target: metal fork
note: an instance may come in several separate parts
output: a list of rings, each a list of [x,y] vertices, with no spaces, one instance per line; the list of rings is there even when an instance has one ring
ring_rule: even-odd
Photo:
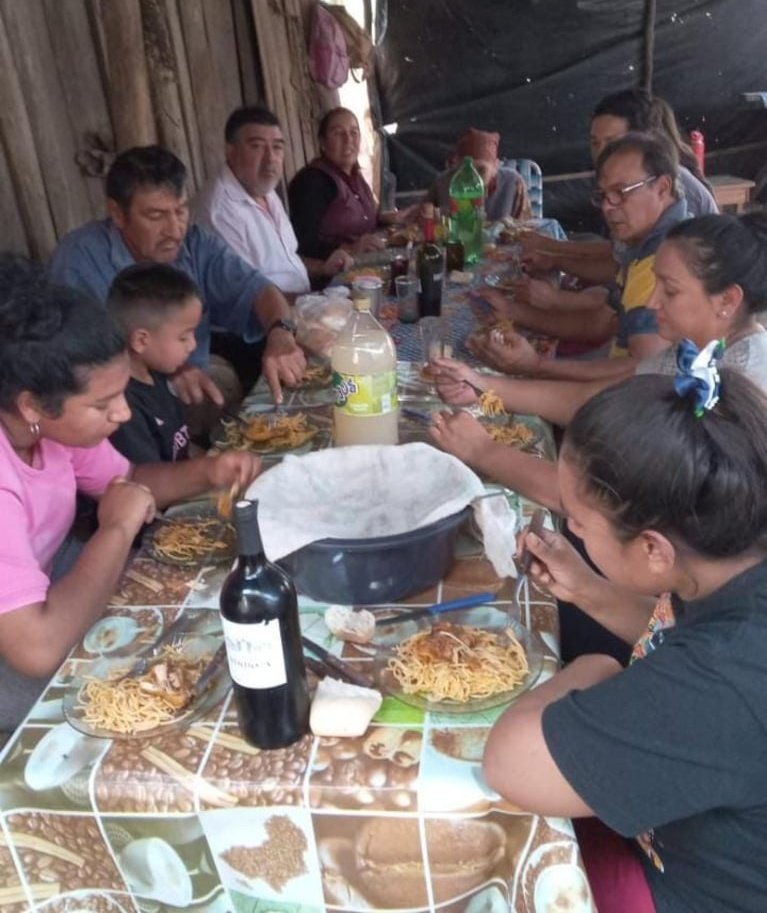
[[[532,553],[524,546],[519,562],[519,571],[509,612],[510,616],[516,615],[521,621],[522,613],[520,598],[523,588],[527,585],[529,569],[533,558]],[[545,510],[540,507],[533,512],[528,531],[540,536],[545,520]],[[530,628],[529,603],[528,597],[525,613],[525,621],[526,627]]]
[[[156,639],[142,656],[138,657],[130,668],[118,680],[129,678],[137,678],[144,674],[158,659],[157,653],[165,645],[177,646],[182,639],[181,634],[187,623],[186,617],[182,614]]]

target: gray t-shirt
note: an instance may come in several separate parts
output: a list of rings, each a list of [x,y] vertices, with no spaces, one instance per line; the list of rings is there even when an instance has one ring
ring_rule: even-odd
[[[684,166],[679,167],[679,179],[687,205],[688,212],[691,217],[697,217],[709,214],[715,214],[719,212],[715,199],[707,187],[691,172]]]
[[[739,370],[762,389],[767,391],[767,331],[761,328],[755,332],[738,340],[731,345],[726,347],[720,363],[727,367]],[[637,367],[635,373],[640,374],[653,373],[674,376],[677,372],[676,360],[677,346],[673,346],[657,354],[642,360]]]

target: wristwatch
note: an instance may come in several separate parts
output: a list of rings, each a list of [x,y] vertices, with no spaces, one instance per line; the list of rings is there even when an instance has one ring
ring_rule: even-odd
[[[289,319],[279,318],[271,324],[266,335],[268,336],[274,329],[279,328],[291,333],[294,338],[297,332],[297,326],[295,322]]]

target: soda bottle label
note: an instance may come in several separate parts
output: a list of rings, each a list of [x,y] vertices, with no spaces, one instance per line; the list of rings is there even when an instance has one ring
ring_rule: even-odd
[[[353,375],[334,371],[332,381],[335,394],[335,406],[346,414],[354,416],[378,416],[393,412],[397,407],[397,385],[396,370],[381,373]]]
[[[286,685],[287,679],[279,620],[275,619],[266,622],[253,624],[242,624],[230,621],[222,617],[222,623],[230,673],[233,680],[242,687],[253,689],[266,689]]]

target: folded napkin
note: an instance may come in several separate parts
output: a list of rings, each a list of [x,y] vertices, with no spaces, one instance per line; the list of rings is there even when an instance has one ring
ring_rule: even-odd
[[[486,492],[481,480],[458,459],[422,442],[395,447],[372,445],[328,449],[300,456],[288,456],[278,465],[258,477],[248,489],[247,498],[259,501],[259,524],[265,551],[270,560],[276,561],[310,543],[322,539],[367,539],[409,532],[455,514]],[[504,498],[490,498],[475,502],[475,517],[484,537],[487,554],[499,576],[515,575],[512,557],[515,550],[516,517]]]

